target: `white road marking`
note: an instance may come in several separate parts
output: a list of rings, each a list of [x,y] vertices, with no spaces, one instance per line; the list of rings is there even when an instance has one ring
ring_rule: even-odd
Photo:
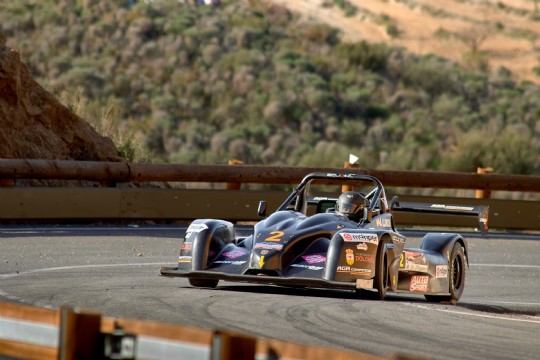
[[[86,268],[95,268],[114,267],[137,266],[156,266],[165,265],[162,263],[124,263],[122,264],[106,264],[84,265],[65,266],[59,267],[53,267],[47,268],[35,269],[13,273],[4,274],[0,274],[0,280],[14,277],[24,275],[34,274],[44,272],[59,271],[79,269]],[[0,288],[0,297],[2,297],[14,301],[46,308],[53,308],[49,305],[40,304],[5,292]]]
[[[518,318],[506,316],[489,315],[487,314],[472,313],[461,311],[447,309],[437,308],[433,308],[426,306],[416,304],[412,303],[406,303],[406,305],[423,309],[428,310],[433,310],[453,314],[468,316],[487,318],[499,320],[522,322],[540,324],[540,317],[535,316],[519,315],[526,318]]]
[[[470,266],[479,267],[494,267],[513,268],[540,268],[540,265],[530,265],[512,264],[470,264]]]
[[[119,267],[136,266],[158,266],[165,265],[162,263],[124,263],[120,264],[97,264],[79,265],[55,267],[28,270],[15,273],[0,274],[0,279],[4,279],[24,275],[34,274],[44,272],[61,271],[78,269],[91,268]],[[526,316],[529,318],[517,318],[506,316],[500,316],[474,313],[445,309],[433,308],[412,303],[404,303],[407,305],[427,310],[434,310],[454,314],[487,318],[501,320],[514,321],[540,324],[540,317],[536,316]],[[530,265],[515,265],[493,264],[471,264],[477,266],[513,267],[525,267],[540,268],[540,266]],[[30,303],[29,301],[7,293],[0,289],[0,297],[16,300],[25,303]],[[488,301],[483,303],[494,303],[520,305],[540,305],[537,303],[505,302]]]
[[[524,302],[520,302],[502,301],[484,301],[480,302],[467,302],[470,303],[483,305],[481,304],[501,304],[520,305],[536,305],[540,306],[540,303]]]
[[[0,274],[0,279],[13,277],[23,275],[44,272],[69,270],[87,268],[113,267],[136,266],[146,266],[165,265],[162,263],[124,263],[122,264],[101,264],[79,265],[67,266],[36,269],[18,272],[16,273]]]

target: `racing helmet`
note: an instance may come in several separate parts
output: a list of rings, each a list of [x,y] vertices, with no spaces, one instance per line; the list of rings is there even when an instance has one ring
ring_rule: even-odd
[[[341,194],[338,199],[336,203],[336,213],[339,213],[348,216],[350,220],[358,221],[362,218],[364,214],[364,210],[367,205],[367,201],[364,196],[357,192],[352,191],[348,191]]]

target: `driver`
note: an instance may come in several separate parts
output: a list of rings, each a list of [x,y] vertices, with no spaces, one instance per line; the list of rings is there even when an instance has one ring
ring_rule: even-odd
[[[336,203],[336,213],[348,216],[347,217],[351,220],[358,222],[363,218],[364,214],[364,210],[367,205],[367,201],[364,196],[357,192],[352,191],[348,191],[341,194],[338,199]]]

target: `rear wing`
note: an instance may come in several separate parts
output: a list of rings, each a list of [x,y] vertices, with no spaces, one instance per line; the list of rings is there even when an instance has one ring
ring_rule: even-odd
[[[391,212],[402,212],[417,213],[434,214],[456,216],[477,217],[478,221],[478,229],[482,234],[486,234],[488,231],[488,218],[489,206],[472,206],[447,204],[429,203],[399,202],[395,196],[390,203]]]

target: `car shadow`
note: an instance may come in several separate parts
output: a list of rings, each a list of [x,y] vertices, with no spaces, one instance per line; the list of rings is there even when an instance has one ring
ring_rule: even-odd
[[[224,283],[220,283],[214,291],[236,292],[245,293],[253,293],[275,295],[327,298],[336,299],[366,300],[379,301],[378,293],[374,290],[363,289],[357,290],[326,289],[299,287],[287,287],[274,285],[244,284],[240,285]],[[425,299],[422,295],[417,297],[400,294],[388,293],[383,301],[396,302],[425,302]]]
[[[467,302],[458,302],[457,306],[469,309],[470,310],[488,313],[490,314],[507,315],[517,315],[536,316],[540,315],[540,309],[536,306],[524,304],[522,305],[518,304],[506,305],[502,305],[486,304]]]

